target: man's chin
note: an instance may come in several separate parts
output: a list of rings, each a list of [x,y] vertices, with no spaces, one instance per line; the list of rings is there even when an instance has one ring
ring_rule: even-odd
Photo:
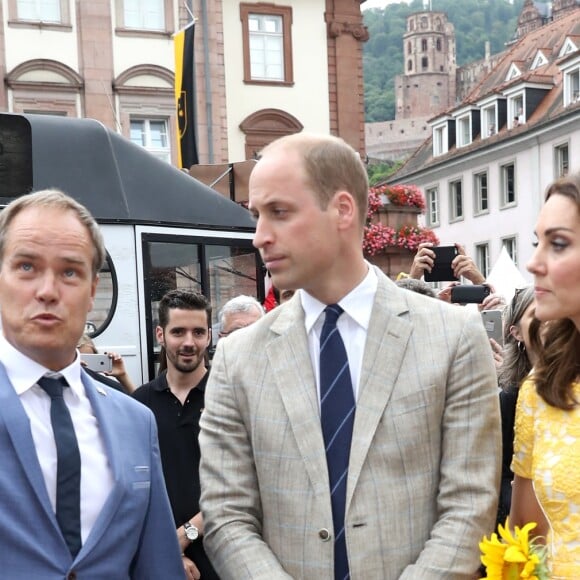
[[[202,361],[200,360],[194,362],[186,364],[180,363],[175,365],[176,370],[177,370],[182,373],[191,373],[198,369]]]

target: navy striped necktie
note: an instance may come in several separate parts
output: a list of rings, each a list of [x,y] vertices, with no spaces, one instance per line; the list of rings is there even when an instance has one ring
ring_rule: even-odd
[[[56,517],[62,533],[74,559],[81,547],[80,497],[81,463],[79,448],[70,413],[63,397],[63,388],[69,385],[64,377],[55,377],[43,376],[38,382],[39,386],[51,397],[51,408],[50,413],[57,453]]]
[[[337,320],[343,312],[342,308],[335,303],[325,308],[325,319],[320,340],[320,376],[321,422],[325,446],[331,493],[331,498],[335,543],[334,550],[335,580],[344,580],[349,578],[349,571],[345,532],[345,509],[349,459],[355,412],[355,403],[346,349],[337,327]]]

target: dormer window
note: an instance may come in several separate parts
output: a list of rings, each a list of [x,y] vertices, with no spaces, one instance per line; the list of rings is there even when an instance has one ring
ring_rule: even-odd
[[[464,147],[472,143],[475,138],[480,132],[480,111],[471,105],[469,105],[454,112],[453,115],[456,121],[456,141],[457,147]]]
[[[481,139],[486,139],[498,133],[501,129],[505,127],[507,119],[507,109],[505,96],[494,93],[477,102],[480,111],[481,127],[480,135]]]
[[[457,146],[462,147],[471,144],[471,122],[470,116],[471,115],[467,114],[457,119]]]
[[[514,63],[512,63],[509,69],[505,79],[506,82],[514,79],[522,75],[521,71],[518,66]]]
[[[580,57],[576,57],[563,64],[561,68],[563,75],[563,90],[564,106],[566,107],[580,102]]]
[[[455,130],[456,125],[455,120],[447,116],[438,119],[431,124],[432,130],[433,152],[434,157],[446,154],[455,144],[455,139],[456,135]]]
[[[447,134],[448,136],[447,128],[447,124],[433,128],[433,155],[438,156],[442,155],[448,151],[447,145],[448,141]]]
[[[538,50],[530,68],[532,70],[534,70],[548,64],[548,60],[542,51],[543,50]]]
[[[525,114],[524,101],[524,92],[511,96],[508,100],[508,128],[514,128],[526,122]]]
[[[481,135],[483,139],[491,136],[497,133],[498,129],[497,124],[497,118],[496,105],[495,103],[482,109],[482,131]]]
[[[528,122],[538,107],[543,101],[548,93],[554,88],[554,83],[551,77],[543,77],[547,80],[540,82],[524,82],[516,83],[503,91],[503,96],[507,98],[507,128],[512,129],[524,123]]]
[[[558,55],[558,58],[561,58],[578,50],[578,48],[574,42],[568,37],[569,38],[566,38],[563,45],[562,46]]]

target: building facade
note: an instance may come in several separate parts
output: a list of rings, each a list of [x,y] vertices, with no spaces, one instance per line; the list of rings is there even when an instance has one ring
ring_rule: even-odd
[[[195,18],[195,67],[197,140],[200,163],[221,163],[251,158],[263,145],[280,135],[303,130],[338,134],[364,154],[364,121],[361,44],[369,37],[363,24],[359,0],[288,0],[270,3],[220,0],[0,0],[0,73],[4,81],[0,87],[0,110],[7,111],[95,118],[167,161],[176,163],[177,128],[174,95],[174,52],[172,35]]]
[[[431,135],[413,154],[404,166],[390,181],[394,183],[412,183],[424,189],[427,205],[425,224],[434,229],[443,244],[462,243],[486,276],[504,246],[526,280],[530,278],[525,266],[533,251],[534,226],[547,186],[557,177],[579,170],[580,130],[580,8],[567,6],[567,10],[523,36],[509,47],[501,59],[462,102],[430,120]]]

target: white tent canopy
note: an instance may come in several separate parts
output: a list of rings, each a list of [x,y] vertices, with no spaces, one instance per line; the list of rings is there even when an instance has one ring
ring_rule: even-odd
[[[493,286],[496,292],[504,296],[508,304],[511,301],[516,289],[523,287],[529,284],[518,269],[509,255],[505,247],[501,251],[500,255],[487,278],[486,281]]]

